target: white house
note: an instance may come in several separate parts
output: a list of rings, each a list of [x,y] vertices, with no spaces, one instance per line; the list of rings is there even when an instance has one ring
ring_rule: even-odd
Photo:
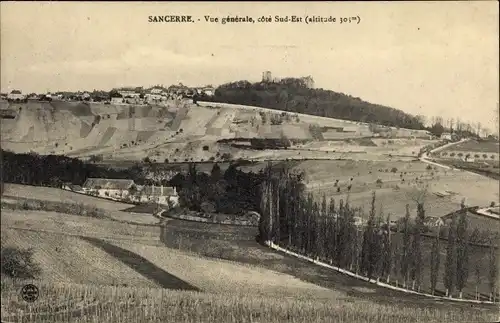
[[[167,206],[170,200],[171,206],[177,206],[179,203],[179,197],[175,187],[162,186],[144,186],[133,196],[132,200],[139,202],[148,203],[156,203]]]
[[[121,104],[125,104],[125,102],[122,96],[118,97],[112,97],[110,102],[112,103],[110,104],[117,104],[117,105]]]
[[[137,188],[133,180],[123,179],[116,179],[94,178],[88,178],[83,185],[83,191],[88,194],[96,195],[102,197],[106,197],[110,198],[121,199],[125,198],[129,196],[133,190],[137,189]]]
[[[440,137],[441,140],[447,140],[451,141],[452,139],[452,134],[447,132],[443,132]]]
[[[123,96],[125,98],[139,98],[141,94],[139,87],[138,89],[134,88],[122,88],[117,90],[119,94]]]
[[[155,94],[160,95],[164,92],[163,88],[159,87],[154,87],[156,88],[152,88],[150,91],[151,94]]]
[[[146,94],[145,97],[146,101],[149,102],[160,101],[164,98],[163,97],[161,94],[157,94],[151,93],[150,94]]]
[[[26,100],[26,95],[24,95],[18,90],[13,90],[7,95],[7,99],[11,101],[21,101]]]

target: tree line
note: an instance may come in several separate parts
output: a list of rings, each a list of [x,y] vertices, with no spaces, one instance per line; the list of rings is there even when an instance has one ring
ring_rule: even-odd
[[[434,238],[424,237],[425,206],[423,202],[417,202],[417,213],[415,217],[411,216],[408,204],[405,213],[396,230],[391,231],[391,216],[375,212],[376,196],[373,192],[367,223],[360,225],[363,210],[350,206],[349,200],[336,202],[333,198],[329,202],[324,195],[321,202],[316,201],[312,194],[305,194],[301,174],[294,173],[285,167],[279,171],[271,171],[271,164],[264,172],[266,178],[260,185],[260,206],[261,218],[259,228],[259,237],[261,242],[269,241],[295,252],[361,275],[408,289],[436,294],[462,298],[464,289],[470,282],[473,274],[476,278],[476,294],[473,298],[479,298],[478,287],[486,276],[489,284],[489,299],[494,301],[498,292],[497,279],[498,275],[496,242],[493,235],[489,234],[489,247],[484,248],[487,266],[471,263],[471,250],[466,209],[463,203],[448,225],[447,239],[444,243],[439,235],[442,230],[438,230]],[[437,289],[439,281],[443,283],[445,291]],[[443,250],[446,254],[445,259],[441,259]],[[428,283],[422,280],[428,276]],[[431,247],[428,240],[432,240]]]
[[[65,183],[70,183],[76,185],[82,185],[88,177],[99,178],[132,179],[138,184],[161,184],[166,185],[167,181],[160,182],[145,178],[142,166],[137,165],[124,169],[118,169],[59,155],[39,155],[35,153],[16,153],[1,149],[1,160],[2,182],[40,186],[60,187]]]
[[[367,102],[352,96],[324,89],[313,89],[306,87],[299,78],[296,83],[292,77],[277,83],[266,83],[262,82],[252,83],[245,81],[233,82],[221,85],[215,90],[215,96],[203,99],[208,101],[255,106],[272,109],[349,120],[413,129],[425,129],[420,117],[414,116],[397,109]]]

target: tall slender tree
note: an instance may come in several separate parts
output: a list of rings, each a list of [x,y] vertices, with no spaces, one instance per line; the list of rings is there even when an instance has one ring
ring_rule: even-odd
[[[371,278],[376,266],[375,244],[376,234],[375,230],[376,222],[375,206],[376,196],[374,191],[372,194],[371,207],[368,221],[364,231],[363,238],[362,255],[361,266],[363,273],[365,273],[368,278]]]
[[[389,283],[390,281],[390,277],[392,270],[394,255],[393,256],[394,248],[392,239],[391,228],[391,216],[390,212],[387,216],[384,229],[384,244],[383,251],[384,249],[383,258],[383,274],[386,278],[386,282]]]
[[[462,298],[463,294],[463,289],[467,283],[469,272],[469,250],[468,231],[468,227],[467,210],[465,206],[465,202],[466,201],[462,200],[460,213],[457,226],[457,289],[459,292],[459,297]]]
[[[497,258],[497,251],[495,247],[495,242],[491,233],[490,232],[489,237],[488,270],[488,279],[490,290],[490,301],[494,301],[496,293],[498,269]]]
[[[410,213],[409,206],[407,203],[406,208],[406,212],[402,222],[403,235],[402,239],[402,243],[401,262],[400,261],[401,269],[401,274],[403,282],[403,287],[407,287],[408,278],[410,263],[410,251],[411,237],[411,233]]]
[[[437,281],[439,276],[440,256],[440,228],[438,225],[438,229],[436,233],[436,236],[433,242],[431,251],[431,255],[430,260],[431,260],[430,269],[430,279],[432,295],[434,295],[437,285]]]
[[[481,283],[481,277],[482,273],[481,266],[481,262],[479,261],[478,260],[475,264],[474,268],[474,272],[476,280],[475,293],[475,299],[478,300],[479,300],[479,295],[478,293],[479,287]]]
[[[449,225],[447,246],[447,250],[445,266],[444,279],[444,283],[446,290],[446,296],[453,297],[454,290],[456,286],[457,276],[456,267],[457,259],[456,236],[456,214],[452,214],[452,219]]]
[[[331,198],[329,205],[329,215],[328,219],[329,225],[329,255],[330,263],[336,263],[337,248],[337,233],[338,235],[337,225],[338,221],[337,220],[337,211],[335,205],[335,199]]]
[[[420,288],[421,277],[422,271],[422,248],[421,244],[422,240],[422,235],[425,216],[425,212],[423,202],[417,202],[417,216],[415,220],[415,224],[413,230],[412,244],[411,251],[411,270],[412,288],[415,289],[415,283],[418,289]]]

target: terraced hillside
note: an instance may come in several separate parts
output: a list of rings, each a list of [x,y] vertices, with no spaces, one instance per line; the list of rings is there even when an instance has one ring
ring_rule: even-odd
[[[429,144],[426,132],[384,127],[383,132],[399,140],[366,140],[361,138],[373,136],[377,130],[367,124],[253,107],[203,102],[197,103],[177,100],[170,102],[165,106],[129,105],[110,105],[91,103],[55,101],[49,102],[30,101],[26,103],[16,103],[0,102],[0,109],[10,116],[1,119],[2,148],[18,152],[32,151],[43,154],[63,154],[76,157],[87,157],[100,154],[105,160],[140,160],[146,157],[161,162],[167,159],[180,161],[191,160],[196,161],[216,159],[225,153],[235,158],[255,159],[264,158],[320,158],[325,159],[345,158],[345,153],[356,159],[369,159],[386,158],[386,155],[415,157],[421,147]],[[224,138],[257,138],[293,139],[292,151],[274,150],[262,151],[238,148],[228,142],[219,142]]]

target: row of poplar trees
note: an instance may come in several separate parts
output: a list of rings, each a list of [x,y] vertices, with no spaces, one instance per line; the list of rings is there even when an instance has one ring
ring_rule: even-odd
[[[442,281],[446,290],[443,294],[450,297],[462,297],[462,292],[469,279],[469,260],[470,256],[467,223],[467,210],[463,202],[461,209],[454,214],[449,225],[447,241],[440,237],[438,229],[430,249],[424,242],[430,238],[424,236],[425,207],[423,202],[417,202],[417,214],[414,220],[410,216],[409,205],[406,206],[406,214],[396,227],[391,227],[390,215],[383,218],[381,212],[377,215],[375,207],[376,197],[373,193],[367,224],[361,226],[357,222],[362,216],[363,210],[351,206],[348,201],[340,200],[338,204],[333,198],[328,202],[324,195],[319,204],[311,194],[305,194],[305,187],[302,182],[303,174],[292,173],[287,166],[276,169],[270,163],[265,170],[266,178],[261,185],[261,197],[260,201],[261,217],[259,233],[262,242],[271,242],[289,250],[372,279],[419,291],[424,284],[422,280],[424,270],[430,270],[429,287],[433,295],[436,291],[440,273],[442,244],[446,244],[446,256]],[[496,256],[496,248],[490,239],[488,259],[489,267],[487,275],[490,289],[490,299],[495,296],[497,275]],[[424,254],[430,253],[429,261],[424,261]],[[483,274],[477,273],[477,286]]]

